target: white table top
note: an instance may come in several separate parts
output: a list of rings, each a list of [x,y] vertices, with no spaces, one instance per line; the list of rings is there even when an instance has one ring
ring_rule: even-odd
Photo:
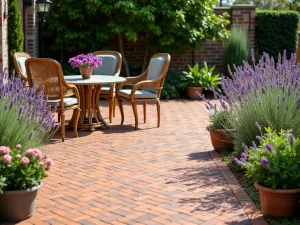
[[[67,76],[64,76],[65,81],[68,83],[78,85],[89,85],[102,84],[121,83],[126,81],[126,79],[122,77],[111,76],[103,75],[91,75],[91,78],[89,79],[83,79],[81,75],[71,75]]]

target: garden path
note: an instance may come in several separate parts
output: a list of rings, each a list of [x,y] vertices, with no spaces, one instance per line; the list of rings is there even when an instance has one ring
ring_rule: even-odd
[[[53,159],[55,163],[38,195],[37,207],[33,217],[18,224],[34,224],[38,225],[49,224],[81,224],[85,225],[100,224],[124,224],[169,225],[174,224],[191,225],[195,224],[208,225],[237,225],[266,224],[248,197],[238,184],[235,178],[216,153],[212,151],[209,135],[205,129],[208,124],[208,117],[203,101],[174,100],[170,101],[162,101],[161,110],[161,128],[156,128],[156,112],[155,105],[148,105],[147,110],[147,123],[142,123],[142,106],[138,107],[140,118],[139,130],[135,131],[133,127],[134,120],[131,105],[124,105],[125,117],[124,125],[120,127],[120,117],[118,107],[110,129],[93,132],[79,132],[80,138],[71,138],[73,132],[67,132],[67,139],[63,144],[58,137],[49,145],[44,148]],[[102,107],[103,116],[107,119],[108,111],[107,107]]]

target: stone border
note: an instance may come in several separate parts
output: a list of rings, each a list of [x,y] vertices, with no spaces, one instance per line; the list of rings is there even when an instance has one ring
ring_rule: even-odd
[[[261,213],[252,201],[239,183],[238,181],[231,171],[227,166],[218,153],[214,151],[210,151],[209,153],[213,160],[216,165],[232,191],[242,207],[248,217],[253,225],[268,225],[268,224]]]

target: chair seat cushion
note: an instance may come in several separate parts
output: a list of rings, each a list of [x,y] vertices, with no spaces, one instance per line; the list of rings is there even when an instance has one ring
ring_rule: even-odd
[[[144,90],[137,90],[135,93],[134,97],[137,99],[145,98],[149,99],[147,98],[153,99],[157,98],[157,94],[150,91]],[[130,98],[130,95],[132,90],[130,89],[124,89],[119,91],[119,95],[126,98]]]
[[[101,93],[99,94],[109,94],[110,88],[111,87],[102,87],[101,89]]]
[[[70,107],[70,106],[78,104],[78,101],[76,97],[68,97],[63,99],[64,101],[64,107]],[[47,104],[48,102],[48,106],[49,104],[52,108],[53,107],[58,103],[61,101],[59,100],[48,100]],[[57,106],[60,107],[60,105]]]

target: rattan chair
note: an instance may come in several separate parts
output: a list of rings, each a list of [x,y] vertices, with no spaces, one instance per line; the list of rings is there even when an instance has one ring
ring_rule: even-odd
[[[144,122],[146,122],[146,102],[152,102],[156,103],[157,107],[157,118],[158,116],[157,125],[159,128],[160,124],[160,97],[167,72],[170,62],[171,58],[169,54],[165,53],[160,53],[153,55],[147,68],[144,73],[136,77],[130,77],[126,78],[126,82],[119,84],[117,90],[117,97],[121,114],[122,119],[120,124],[122,125],[124,121],[124,115],[122,102],[124,101],[131,102],[135,119],[135,129],[138,129],[138,124],[137,103],[143,103],[144,117]],[[132,89],[121,89],[125,85],[133,85]]]
[[[35,87],[37,92],[41,90],[42,87],[44,87],[44,94],[48,96],[48,105],[54,108],[56,104],[59,104],[56,111],[60,115],[61,130],[62,142],[65,138],[65,110],[73,110],[72,118],[70,124],[72,124],[75,136],[78,137],[77,127],[80,114],[80,99],[78,90],[76,86],[65,82],[61,66],[58,62],[52,59],[32,58],[28,58],[25,63],[29,86],[30,87]]]
[[[97,67],[99,68],[94,69],[93,74],[96,75],[104,75],[115,76],[119,76],[122,64],[122,58],[121,54],[115,51],[97,51],[92,53],[96,56],[101,57],[103,61],[102,66]],[[101,89],[100,98],[104,98],[109,100],[109,118],[110,124],[112,121],[112,113],[114,118],[115,116],[116,101],[115,88],[115,84],[110,84],[112,85],[104,85]]]
[[[13,54],[13,59],[15,70],[15,71],[18,75],[18,72],[21,76],[22,81],[24,82],[24,86],[28,86],[28,80],[25,66],[25,62],[28,58],[32,58],[31,57],[28,53],[22,52],[17,52]]]

